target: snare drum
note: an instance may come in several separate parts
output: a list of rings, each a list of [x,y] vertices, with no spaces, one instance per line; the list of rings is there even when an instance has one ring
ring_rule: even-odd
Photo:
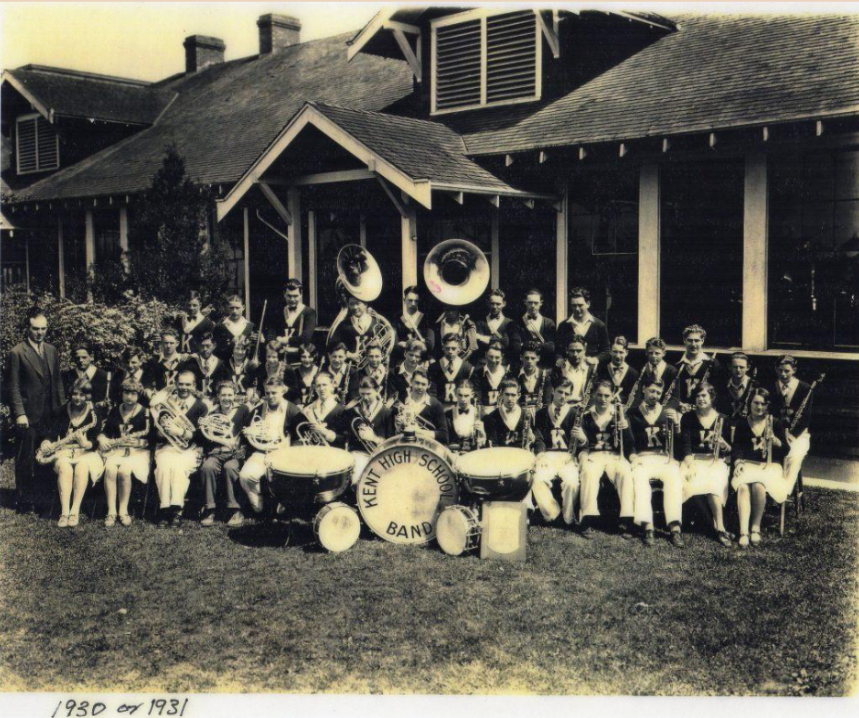
[[[340,552],[348,550],[358,541],[361,526],[358,511],[342,502],[334,502],[322,507],[315,517],[313,523],[314,534],[321,545],[330,552]]]
[[[482,530],[476,510],[463,505],[454,505],[444,509],[439,516],[436,527],[436,536],[439,546],[445,554],[456,556],[478,549]]]
[[[349,488],[355,460],[349,452],[338,448],[318,446],[291,446],[278,449],[265,456],[266,473],[270,492],[277,500],[286,505],[305,504],[323,504],[334,501]]]
[[[463,484],[467,491],[475,497],[490,501],[521,501],[529,494],[533,481],[534,455],[525,449],[508,447],[497,447],[484,449],[461,455],[458,459],[457,468]]]

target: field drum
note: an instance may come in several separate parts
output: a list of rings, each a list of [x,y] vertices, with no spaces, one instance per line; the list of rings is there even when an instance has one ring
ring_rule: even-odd
[[[436,539],[443,552],[452,556],[458,556],[476,550],[479,545],[482,530],[477,510],[463,505],[453,505],[445,508],[439,516],[436,527]]]
[[[524,449],[511,447],[496,447],[483,449],[464,454],[458,457],[457,468],[464,487],[473,497],[488,501],[521,501],[527,496],[532,486],[535,457],[531,452]]]
[[[336,553],[348,550],[357,542],[360,535],[361,523],[358,513],[353,507],[341,502],[333,502],[322,507],[315,517],[313,523],[314,534],[321,545],[330,552]]]
[[[270,491],[274,498],[287,506],[328,503],[340,497],[350,486],[354,463],[354,459],[348,451],[337,448],[321,446],[288,446],[273,451],[265,457],[266,472]]]

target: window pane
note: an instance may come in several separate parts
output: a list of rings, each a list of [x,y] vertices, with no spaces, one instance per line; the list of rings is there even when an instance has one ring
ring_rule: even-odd
[[[724,347],[740,346],[741,340],[743,236],[744,166],[741,160],[715,161],[707,162],[669,164],[662,167],[661,178],[662,221],[661,234],[661,335],[670,344],[681,344],[683,327],[696,323],[702,325],[708,332],[708,345]]]

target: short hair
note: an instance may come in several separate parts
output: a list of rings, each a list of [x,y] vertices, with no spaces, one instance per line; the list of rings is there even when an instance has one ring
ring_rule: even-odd
[[[528,341],[523,344],[520,354],[520,356],[528,352],[536,353],[539,357],[541,350],[541,346],[539,342],[533,341]]]
[[[499,393],[503,393],[506,389],[515,388],[518,393],[520,390],[520,384],[516,379],[512,378],[505,378],[500,382],[499,387]]]
[[[90,355],[92,355],[92,347],[90,343],[85,340],[77,340],[72,345],[72,354],[80,350],[86,351]]]
[[[82,392],[87,398],[91,398],[92,394],[92,385],[87,378],[79,378],[73,382],[70,393]]]
[[[144,355],[143,350],[138,347],[131,345],[133,346],[127,346],[122,355],[122,360],[126,363],[128,363],[132,357],[136,356],[143,359]]]
[[[660,350],[664,352],[666,348],[666,343],[662,338],[658,337],[651,337],[646,341],[645,346],[646,349],[655,348]]]
[[[195,300],[195,299],[202,302],[202,297],[200,292],[195,290],[191,290],[190,292],[189,290],[188,301]]]
[[[300,279],[294,278],[290,278],[285,284],[284,288],[284,292],[298,290],[300,293],[303,289],[303,285]]]
[[[417,376],[421,376],[429,382],[428,374],[426,370],[418,368],[412,373],[412,379]]]
[[[220,393],[224,388],[228,388],[236,392],[236,386],[232,380],[221,380],[217,385],[216,390],[216,394],[220,394]]]
[[[247,337],[243,335],[235,336],[231,341],[232,347],[233,349],[240,348],[247,349],[250,343],[247,338]]]
[[[554,386],[553,390],[561,388],[572,390],[574,388],[572,383],[569,379],[563,378],[559,383]]]
[[[502,342],[496,339],[491,341],[490,342],[486,351],[497,350],[503,354],[504,354],[504,346]]]
[[[308,354],[315,359],[318,355],[318,351],[316,346],[312,343],[303,343],[299,348],[299,356],[304,353]]]
[[[459,344],[460,340],[460,337],[457,333],[449,332],[443,336],[442,341],[443,345],[453,341]]]
[[[584,298],[585,302],[590,303],[590,292],[586,289],[582,287],[575,287],[569,290],[569,298],[572,299],[578,297]]]
[[[215,344],[215,339],[212,332],[206,332],[200,336],[199,341],[199,345],[207,341],[211,341]]]
[[[747,365],[750,363],[749,356],[745,353],[741,351],[736,351],[731,356],[731,362],[735,359],[741,359],[746,361]]]
[[[384,355],[384,350],[380,342],[375,339],[369,343],[364,351],[368,354],[370,350],[377,350]]]
[[[320,378],[326,378],[333,383],[333,377],[331,373],[325,370],[321,370],[316,373],[313,379],[314,386]]]
[[[594,395],[600,388],[604,387],[608,388],[612,396],[615,392],[615,386],[610,380],[604,379],[597,382],[594,388]]]
[[[709,383],[702,382],[692,393],[692,398],[696,397],[703,392],[707,393],[710,397],[711,401],[715,401],[716,397],[716,391],[714,387]]]
[[[47,318],[44,310],[40,306],[36,305],[28,310],[26,318],[28,322],[31,320],[41,317]]]
[[[144,389],[140,382],[132,378],[126,378],[121,384],[120,388],[122,392],[135,392],[139,394],[143,393]]]
[[[617,335],[612,342],[611,346],[613,347],[616,345],[622,346],[624,349],[628,350],[628,345],[629,347],[628,340],[622,335]]]
[[[427,350],[426,344],[420,340],[416,339],[413,339],[406,342],[405,349],[406,353],[414,351],[419,351],[422,353]]]
[[[275,353],[279,353],[281,349],[282,345],[278,338],[274,338],[266,344],[266,349],[265,347],[266,354],[274,352]]]
[[[757,387],[752,390],[749,402],[751,403],[755,396],[759,396],[763,398],[768,406],[771,402],[771,394],[766,388],[762,387]]]
[[[238,302],[244,305],[244,299],[240,296],[237,294],[233,294],[227,298],[227,304],[234,302]]]
[[[784,364],[790,364],[795,370],[797,367],[797,359],[792,355],[782,355],[778,360],[776,364],[776,368]]]
[[[692,333],[697,333],[701,334],[702,341],[706,341],[707,332],[704,328],[697,324],[693,324],[684,328],[682,335],[684,340]]]
[[[414,294],[418,296],[418,300],[422,299],[422,295],[417,285],[410,285],[405,287],[403,291],[403,299],[410,294]]]
[[[651,375],[644,378],[642,385],[642,389],[646,389],[652,386],[657,386],[661,388],[665,386],[664,381]]]
[[[171,336],[178,341],[179,337],[178,332],[173,329],[165,329],[160,332],[160,339],[164,341],[165,337]]]
[[[574,344],[580,344],[583,348],[587,348],[587,344],[583,337],[578,335],[574,335],[569,341],[566,348],[568,349]]]
[[[338,351],[348,352],[348,348],[344,342],[339,342],[335,344],[328,348],[327,353],[330,355]]]
[[[191,381],[192,385],[196,385],[196,377],[192,371],[186,370],[182,370],[176,375],[176,379],[178,383],[179,378],[186,375],[191,377]]]
[[[471,390],[472,392],[477,391],[473,381],[468,378],[462,378],[456,385],[456,389],[465,388]]]
[[[375,378],[365,375],[359,380],[358,385],[359,389],[366,388],[377,390],[381,387]]]
[[[488,297],[497,297],[503,300],[501,301],[506,301],[506,295],[504,291],[500,288],[496,288],[489,292]]]
[[[270,376],[264,383],[264,388],[281,388],[286,389],[285,385],[282,379],[276,376]]]
[[[534,294],[538,295],[539,299],[542,301],[544,298],[543,292],[536,288],[531,288],[525,292],[525,298],[527,299],[528,296]]]

